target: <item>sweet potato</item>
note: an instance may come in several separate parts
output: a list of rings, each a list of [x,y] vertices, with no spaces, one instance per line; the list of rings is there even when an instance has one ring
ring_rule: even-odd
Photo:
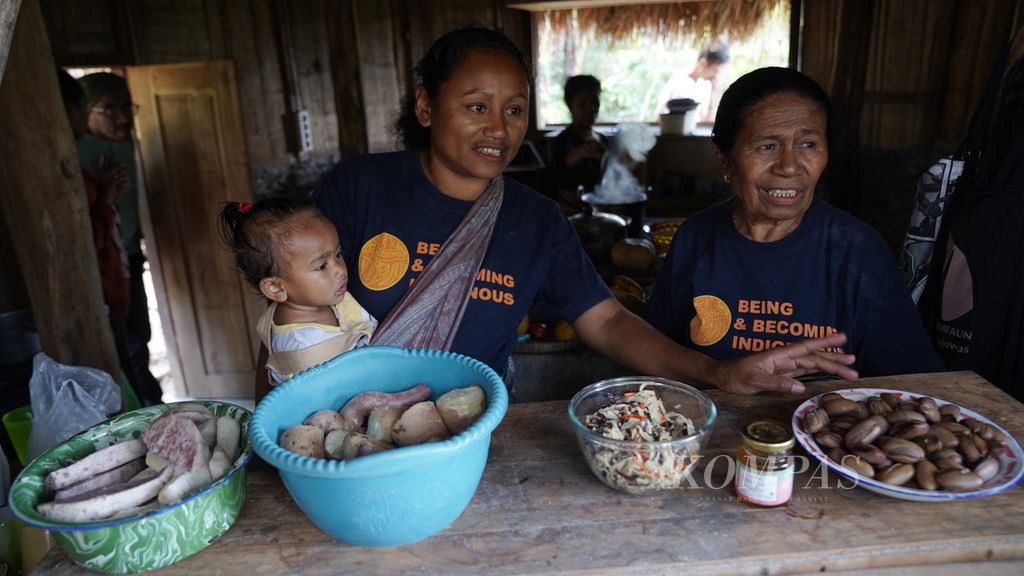
[[[226,452],[218,445],[213,451],[208,467],[211,481],[215,481],[225,474],[231,467],[232,460]]]
[[[49,473],[45,480],[46,487],[54,491],[62,489],[122,465],[146,454],[146,445],[140,440],[129,440],[99,450],[65,467]]]
[[[332,459],[339,460],[343,460],[343,449],[344,441],[349,433],[343,429],[337,429],[330,432],[324,437],[324,450],[327,457]]]
[[[322,428],[324,435],[336,429],[344,428],[344,421],[341,415],[337,412],[333,410],[320,410],[307,417],[303,424]]]
[[[60,501],[74,499],[92,492],[99,490],[108,486],[129,480],[145,468],[143,458],[139,457],[113,469],[93,476],[56,492],[53,500]]]
[[[217,420],[217,432],[216,445],[223,450],[232,463],[239,455],[239,449],[241,432],[241,428],[237,421],[229,417],[219,417]]]
[[[201,423],[197,424],[198,427],[205,445],[212,450],[216,444],[217,430],[217,418],[209,418]]]
[[[284,449],[303,456],[314,458],[324,458],[324,432],[319,428],[314,426],[304,425],[296,425],[285,430],[281,435],[280,444]]]
[[[394,443],[392,430],[394,425],[405,411],[406,408],[394,406],[378,406],[371,411],[367,423],[366,434],[376,440],[391,444]]]
[[[419,384],[411,388],[398,393],[368,392],[360,394],[348,401],[339,412],[344,422],[344,428],[351,432],[356,431],[362,427],[373,408],[380,406],[387,406],[408,407],[428,399],[431,393],[430,388],[425,384]]]
[[[366,435],[359,433],[349,433],[345,438],[342,449],[342,459],[347,460],[394,448],[392,446],[376,440]]]
[[[434,403],[430,401],[426,401],[415,404],[406,410],[395,424],[392,431],[395,442],[398,446],[406,446],[444,439],[449,436],[448,430]]]
[[[195,423],[179,413],[169,412],[156,419],[143,433],[141,437],[147,448],[158,453],[187,471],[193,471],[198,468],[207,466],[210,454],[210,449],[205,443],[201,433]]]
[[[50,519],[65,522],[87,522],[106,518],[120,511],[132,508],[143,504],[156,496],[171,475],[171,470],[168,468],[159,473],[153,472],[145,476],[140,475],[130,481],[109,486],[100,492],[85,499],[42,503],[37,508],[40,514]]]
[[[212,478],[208,465],[204,464],[191,471],[184,471],[176,466],[175,473],[182,472],[166,484],[159,492],[157,498],[161,504],[169,504],[180,501],[184,497],[194,491],[206,486],[212,482]],[[165,474],[168,469],[164,469]]]
[[[168,466],[173,466],[173,464],[168,460],[155,452],[150,451],[146,453],[145,460],[146,466],[159,472]]]
[[[457,434],[464,430],[477,420],[484,411],[486,406],[486,398],[483,389],[475,385],[452,390],[439,397],[436,403],[436,407],[449,431],[453,435]]]

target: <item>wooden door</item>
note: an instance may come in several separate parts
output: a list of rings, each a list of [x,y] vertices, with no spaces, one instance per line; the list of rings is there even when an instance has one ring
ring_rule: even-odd
[[[177,394],[193,397],[251,398],[258,340],[254,326],[263,304],[236,272],[231,254],[220,244],[217,228],[217,215],[225,201],[251,200],[250,181],[234,66],[228,60],[202,63],[135,67],[127,69],[127,78],[134,102],[140,106],[136,124],[145,183],[145,201],[149,217],[146,241]]]

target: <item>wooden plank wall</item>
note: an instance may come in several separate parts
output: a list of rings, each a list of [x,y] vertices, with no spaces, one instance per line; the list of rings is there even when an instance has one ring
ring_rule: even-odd
[[[839,198],[829,198],[878,229],[895,251],[900,247],[908,222],[918,174],[939,158],[955,150],[965,133],[993,64],[1007,46],[1014,31],[1021,28],[1022,0],[875,0],[870,35],[866,43],[844,40],[843,9],[861,0],[809,0],[804,3],[803,70],[828,89],[835,86],[836,64],[851,56],[843,51],[867,49],[867,67],[857,129],[843,131],[858,135],[857,141],[844,148],[844,161],[838,167],[851,163],[848,154],[860,154],[852,163],[858,166],[856,178],[833,178],[829,193]],[[858,116],[845,109],[836,111],[836,123]]]
[[[862,146],[889,149],[929,146],[948,151],[958,143],[966,129],[970,114],[978,100],[992,65],[1019,25],[1021,0],[877,0],[869,48],[869,57],[860,129]],[[831,85],[837,55],[842,5],[850,0],[815,0],[804,3],[804,37],[803,70],[827,88]]]

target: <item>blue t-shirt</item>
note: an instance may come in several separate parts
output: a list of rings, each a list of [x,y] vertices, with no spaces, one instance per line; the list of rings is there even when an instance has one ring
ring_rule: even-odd
[[[473,203],[443,195],[425,176],[416,150],[360,156],[341,163],[316,189],[312,197],[338,229],[343,254],[349,270],[349,290],[372,315],[382,321],[464,217]],[[576,233],[553,201],[506,177],[503,201],[488,249],[472,289],[471,297],[453,343],[452,351],[476,358],[502,373],[517,335],[515,330],[536,299],[543,309],[570,322],[611,295],[582,248]]]
[[[816,198],[796,231],[779,241],[760,244],[738,233],[731,219],[731,204],[718,204],[686,220],[676,233],[646,310],[647,321],[679,343],[721,360],[841,331],[849,336],[844,351],[857,355],[854,367],[864,376],[940,371],[944,369],[924,330],[890,250],[876,231],[845,213]]]

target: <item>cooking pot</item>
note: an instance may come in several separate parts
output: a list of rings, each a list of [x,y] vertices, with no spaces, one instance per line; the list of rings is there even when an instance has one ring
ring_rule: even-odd
[[[596,195],[591,191],[580,196],[582,201],[602,212],[617,215],[624,219],[627,224],[627,237],[641,237],[643,233],[644,208],[647,198],[646,193],[641,192],[638,199],[626,202],[614,202]]]
[[[623,217],[613,214],[602,212],[592,205],[589,209],[569,217],[569,221],[574,227],[584,249],[595,265],[599,267],[610,260],[610,255],[612,248],[616,242],[626,237],[627,222]]]

